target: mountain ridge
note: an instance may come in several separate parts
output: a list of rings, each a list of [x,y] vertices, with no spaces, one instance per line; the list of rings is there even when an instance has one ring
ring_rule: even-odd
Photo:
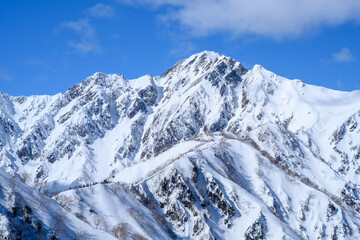
[[[70,88],[66,92],[51,96],[12,97],[1,92],[0,125],[0,167],[5,171],[26,183],[29,187],[57,201],[66,212],[96,229],[106,232],[117,238],[157,238],[156,231],[165,239],[238,239],[239,235],[246,239],[316,239],[355,239],[360,236],[359,160],[360,156],[360,91],[344,92],[331,90],[280,77],[257,64],[249,71],[232,58],[210,51],[205,51],[181,60],[160,76],[147,75],[130,81],[120,74],[96,73]],[[74,228],[69,228],[67,237],[78,234]],[[114,207],[121,210],[113,212]],[[127,199],[124,204],[120,199]]]

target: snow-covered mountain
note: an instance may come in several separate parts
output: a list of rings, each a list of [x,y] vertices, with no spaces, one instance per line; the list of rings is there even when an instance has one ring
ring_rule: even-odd
[[[0,162],[1,168],[0,211],[0,228],[2,236],[28,236],[37,237],[54,235],[65,239],[75,237],[89,239],[360,239],[360,91],[342,92],[306,84],[298,80],[287,80],[257,65],[248,70],[235,60],[217,53],[206,51],[181,61],[158,77],[147,76],[130,80],[121,75],[97,73],[72,87],[63,94],[47,96],[13,97],[0,92]],[[62,213],[63,232],[57,227],[58,212]],[[27,227],[19,233],[14,230],[19,225]],[[44,198],[48,204],[46,208],[41,207]],[[36,230],[39,221],[43,231]],[[22,214],[13,214],[17,207]]]

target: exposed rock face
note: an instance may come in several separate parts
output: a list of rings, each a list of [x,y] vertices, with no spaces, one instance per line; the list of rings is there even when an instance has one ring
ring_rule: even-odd
[[[261,215],[247,230],[244,237],[245,237],[246,240],[264,239],[266,238],[266,234],[268,230],[267,227],[266,219],[262,213]]]
[[[360,165],[360,91],[342,92],[307,85],[298,80],[289,80],[278,76],[257,65],[247,71],[237,60],[212,52],[203,52],[180,61],[159,77],[146,76],[132,80],[125,79],[122,75],[97,73],[72,87],[63,94],[47,96],[13,97],[0,92],[0,165],[3,170],[22,180],[30,186],[58,201],[66,212],[93,230],[118,238],[149,239],[348,239],[360,239],[360,204],[359,189]],[[33,213],[22,204],[17,211],[23,212],[17,224],[33,223]],[[14,217],[0,212],[4,230]],[[0,200],[7,210],[8,193],[0,194]],[[31,237],[38,233],[34,223],[29,231]],[[53,229],[50,223],[46,231],[51,234]]]

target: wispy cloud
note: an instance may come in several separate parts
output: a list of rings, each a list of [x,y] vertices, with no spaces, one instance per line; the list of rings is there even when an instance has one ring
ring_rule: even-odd
[[[90,20],[86,18],[83,18],[76,21],[69,21],[61,23],[61,27],[72,30],[74,32],[78,35],[78,39],[75,41],[69,41],[67,44],[78,52],[81,53],[100,52],[101,48],[98,43],[97,36],[97,34],[94,27],[93,26],[90,22]]]
[[[348,48],[342,48],[340,51],[332,54],[333,58],[336,62],[351,62],[356,61],[356,59],[355,57]]]
[[[99,3],[89,8],[85,11],[90,17],[100,17],[111,18],[115,16],[115,12],[113,8],[113,7],[107,5],[101,4],[103,3]]]
[[[206,35],[219,32],[230,32],[236,36],[240,36],[246,34],[252,34],[264,36],[276,39],[280,39],[288,37],[296,37],[323,26],[330,26],[339,25],[349,21],[360,21],[360,0],[345,0],[341,1],[337,0],[274,0],[270,1],[256,0],[251,1],[245,0],[138,0],[118,0],[124,2],[157,7],[165,5],[173,8],[164,15],[166,21],[178,21],[182,25],[190,29],[193,34],[198,35]]]
[[[173,45],[176,45],[170,50],[170,54],[171,54],[176,57],[182,57],[187,56],[191,53],[196,49],[195,45],[191,42],[185,41],[187,42],[177,42]]]
[[[5,81],[9,82],[13,81],[14,77],[13,76],[10,72],[10,70],[6,67],[1,67],[0,70],[0,79]]]
[[[337,80],[336,84],[339,89],[343,89],[344,87],[343,81],[341,79],[337,79]]]
[[[97,42],[93,40],[91,41],[88,40],[90,39],[83,39],[78,42],[74,42],[72,41],[68,42],[68,45],[72,47],[77,51],[81,53],[88,53],[90,52],[97,53],[101,52],[101,49]]]
[[[54,68],[47,62],[35,57],[32,58],[27,61],[26,62],[27,65],[35,67],[39,67],[43,69],[50,70],[54,70]]]
[[[109,39],[116,40],[117,40],[121,38],[121,35],[116,33],[109,35]]]
[[[102,4],[103,3],[99,3],[83,11],[83,17],[75,21],[66,21],[61,23],[60,26],[61,28],[66,29],[73,31],[77,35],[77,39],[68,41],[67,44],[78,53],[84,54],[89,53],[99,53],[103,50],[99,42],[96,29],[94,24],[90,21],[94,18],[111,18],[115,17],[115,11],[111,6]]]
[[[93,37],[95,34],[95,30],[93,26],[90,23],[89,19],[84,18],[76,21],[69,21],[61,23],[61,25],[62,27],[70,29],[74,31],[80,35],[82,35],[86,37]]]

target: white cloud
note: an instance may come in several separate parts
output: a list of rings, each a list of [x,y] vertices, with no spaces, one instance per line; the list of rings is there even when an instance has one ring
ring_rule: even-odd
[[[75,32],[79,37],[80,38],[76,41],[69,41],[68,44],[71,47],[75,50],[80,53],[98,52],[100,51],[100,47],[98,43],[95,29],[91,24],[89,20],[90,19],[80,19],[77,21],[70,21],[61,23],[61,27],[69,29]]]
[[[356,59],[348,48],[342,48],[339,52],[333,53],[333,59],[337,62],[351,62],[356,61]]]
[[[193,34],[200,35],[205,35],[217,32],[229,32],[237,36],[245,34],[254,34],[279,39],[286,37],[295,37],[322,26],[330,26],[342,24],[349,21],[360,21],[360,0],[270,0],[190,0],[122,0],[123,2],[154,6],[168,5],[174,7],[165,16],[165,20],[175,20],[192,30]]]
[[[99,3],[88,9],[87,8],[86,12],[89,16],[94,17],[106,17],[111,18],[115,16],[115,12],[113,8],[110,6]]]

